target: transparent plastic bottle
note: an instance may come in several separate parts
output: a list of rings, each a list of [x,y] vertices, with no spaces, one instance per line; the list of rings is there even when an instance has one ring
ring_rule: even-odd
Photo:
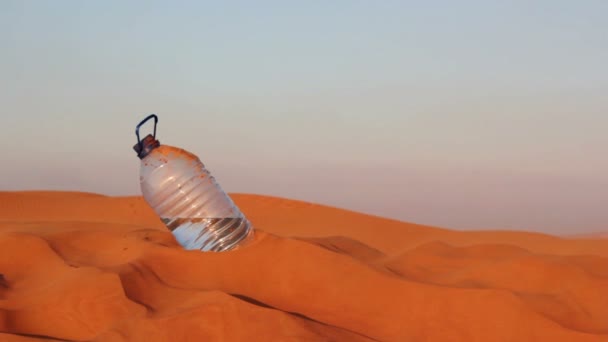
[[[137,144],[133,147],[141,161],[140,170],[140,184],[143,197],[173,234],[178,242],[186,249],[218,252],[230,250],[243,245],[253,237],[253,227],[219,185],[197,156],[180,148],[160,144],[156,137],[156,126],[159,118],[152,113],[136,126]],[[141,141],[138,130],[145,122],[154,118],[154,134],[149,134]]]

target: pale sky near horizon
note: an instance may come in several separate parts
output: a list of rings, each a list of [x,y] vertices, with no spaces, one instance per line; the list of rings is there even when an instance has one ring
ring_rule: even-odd
[[[134,126],[149,113],[159,114],[158,138],[162,143],[182,147],[198,155],[228,192],[267,194],[315,202],[406,221],[459,229],[513,229],[565,234],[608,230],[608,17],[608,1],[318,1],[296,2],[270,1],[211,2],[201,1],[0,1],[0,144],[3,148],[0,190],[42,189],[87,191],[113,195],[139,195],[139,162],[132,147],[135,142]]]

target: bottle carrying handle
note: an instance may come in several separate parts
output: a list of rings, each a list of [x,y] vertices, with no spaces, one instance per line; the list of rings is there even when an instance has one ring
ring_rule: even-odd
[[[139,131],[140,127],[146,123],[146,122],[152,118],[154,118],[154,127],[153,136],[155,140],[156,138],[156,127],[158,122],[158,118],[156,114],[151,114],[148,116],[139,123],[136,127],[135,134],[136,132],[137,140],[137,141],[141,151],[143,149],[143,145],[141,140],[140,138]]]

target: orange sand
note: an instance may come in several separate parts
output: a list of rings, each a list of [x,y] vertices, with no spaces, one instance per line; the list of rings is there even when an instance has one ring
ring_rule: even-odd
[[[44,339],[110,341],[327,341],[457,341],[608,341],[608,239],[560,238],[536,233],[484,231],[462,232],[410,224],[313,204],[270,197],[234,194],[233,198],[257,228],[256,240],[244,248],[222,254],[183,250],[140,197],[108,197],[94,194],[59,192],[0,192],[0,341],[32,341]]]

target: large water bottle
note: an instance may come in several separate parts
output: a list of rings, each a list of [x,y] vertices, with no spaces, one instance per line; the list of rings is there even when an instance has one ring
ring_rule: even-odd
[[[144,199],[153,209],[173,234],[178,242],[186,249],[198,249],[204,251],[226,251],[241,246],[253,236],[253,228],[250,223],[235,205],[232,200],[221,188],[196,155],[179,148],[160,144],[156,137],[156,126],[159,118],[152,113],[136,126],[137,144],[133,147],[141,161],[140,172],[140,185]],[[139,131],[142,125],[153,117],[154,121],[154,134],[149,134],[141,141]]]

